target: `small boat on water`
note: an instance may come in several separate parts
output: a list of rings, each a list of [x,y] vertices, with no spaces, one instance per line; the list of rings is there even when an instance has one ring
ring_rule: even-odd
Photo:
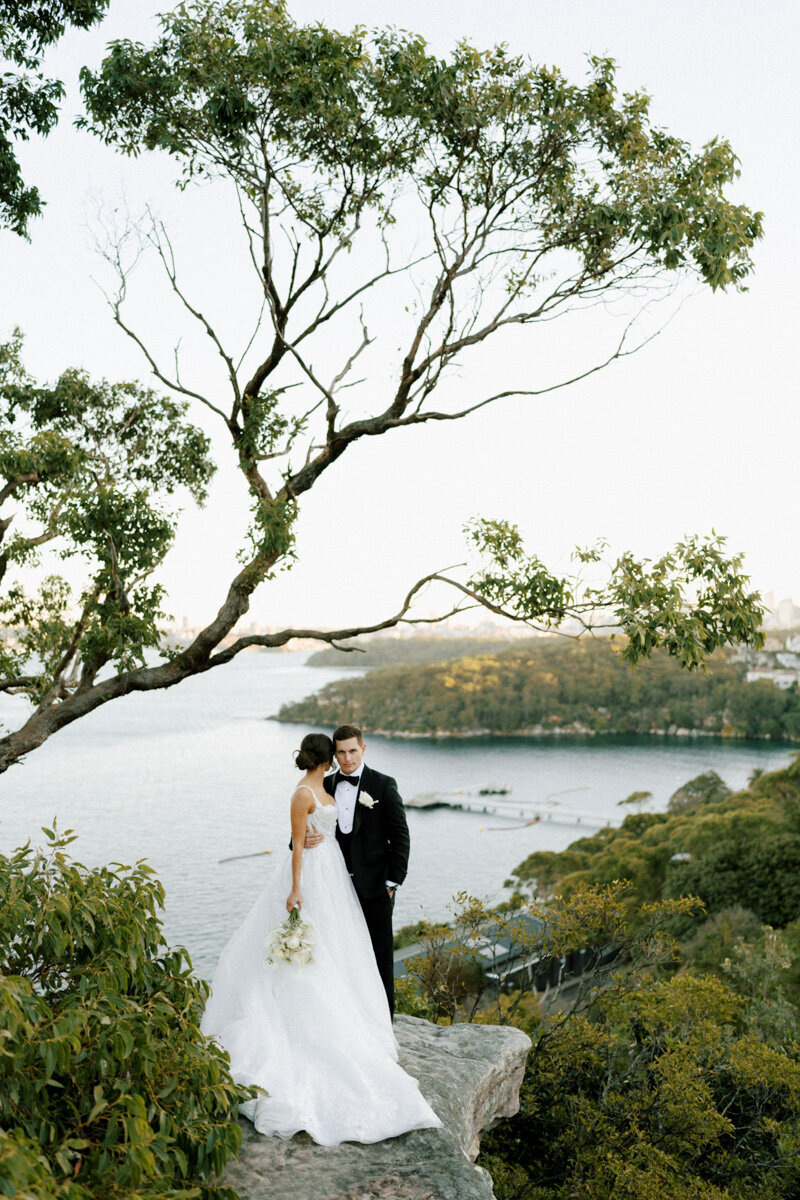
[[[419,794],[405,802],[406,807],[421,809],[447,808],[469,810],[469,803],[470,797],[483,797],[507,795],[512,791],[511,786],[500,784],[492,784],[478,789],[464,790],[452,792],[435,792]]]
[[[463,793],[424,793],[415,796],[405,802],[405,807],[420,809],[450,808],[459,807],[459,798],[463,798]]]

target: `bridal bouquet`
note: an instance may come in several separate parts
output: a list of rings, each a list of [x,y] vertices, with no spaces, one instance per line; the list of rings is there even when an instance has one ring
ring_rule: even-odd
[[[276,962],[282,960],[300,967],[307,965],[313,961],[312,949],[315,939],[313,925],[302,919],[298,908],[294,907],[285,922],[270,934],[267,943],[267,965],[274,966]]]

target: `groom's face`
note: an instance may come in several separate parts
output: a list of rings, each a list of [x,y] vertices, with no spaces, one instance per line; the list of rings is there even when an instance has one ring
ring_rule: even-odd
[[[335,755],[339,768],[343,774],[348,775],[358,770],[362,762],[365,750],[365,742],[360,742],[354,737],[346,740],[336,742]]]

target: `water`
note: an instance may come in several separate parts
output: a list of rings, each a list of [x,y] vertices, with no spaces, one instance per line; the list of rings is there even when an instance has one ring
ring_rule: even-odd
[[[343,674],[340,669],[308,668],[299,654],[246,653],[227,666],[165,692],[126,696],[66,729],[0,778],[0,850],[7,852],[29,838],[41,841],[40,828],[54,820],[80,834],[71,852],[86,865],[147,858],[167,888],[166,928],[169,941],[186,945],[200,975],[211,975],[221,948],[289,844],[288,800],[297,777],[291,757],[308,727],[284,725],[265,719],[283,703],[299,699]],[[367,755],[371,765],[395,776],[406,799],[425,792],[468,790],[502,781],[513,789],[507,802],[548,800],[567,821],[571,812],[589,812],[616,824],[627,811],[616,804],[636,789],[653,792],[652,809],[662,809],[679,784],[712,768],[732,787],[743,786],[753,768],[774,769],[788,763],[792,746],[742,741],[599,737],[594,738],[404,741],[370,738]],[[408,812],[413,854],[408,879],[398,894],[394,924],[444,916],[451,896],[461,889],[496,899],[509,872],[535,849],[561,850],[583,833],[579,826],[543,823],[519,829],[519,818],[435,810]],[[0,721],[12,722],[20,701],[0,696]],[[269,848],[272,855],[220,864],[219,859]]]

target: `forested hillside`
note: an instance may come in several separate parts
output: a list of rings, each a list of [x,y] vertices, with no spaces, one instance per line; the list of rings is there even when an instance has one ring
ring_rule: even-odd
[[[574,843],[561,853],[536,851],[517,867],[511,882],[523,891],[532,886],[538,893],[567,893],[578,885],[608,884],[622,878],[632,883],[632,905],[678,896],[697,896],[704,902],[706,919],[731,910],[745,910],[755,922],[783,929],[800,919],[800,754],[791,766],[779,771],[755,775],[747,789],[732,794],[712,771],[675,792],[666,813],[630,813],[620,827],[609,827]]]
[[[362,642],[351,643],[354,653],[330,647],[313,653],[308,660],[308,666],[331,668],[343,667],[372,669],[383,666],[402,664],[413,664],[441,662],[478,654],[486,654],[503,651],[511,644],[509,638],[418,636],[414,637],[381,637]]]
[[[366,676],[335,681],[307,699],[281,708],[278,720],[327,725],[339,721],[343,712],[372,732],[429,735],[440,733],[538,734],[552,732],[674,733],[684,730],[745,737],[800,738],[800,697],[795,687],[784,692],[768,680],[745,684],[745,664],[728,661],[721,653],[712,659],[706,672],[687,672],[664,654],[632,669],[614,651],[618,644],[605,639],[564,640],[534,639],[495,653],[430,664],[392,666],[372,671]]]
[[[411,961],[414,978],[402,999],[436,1010],[450,1003],[453,1019],[510,1022],[527,1031],[533,1043],[521,1089],[519,1111],[483,1136],[479,1163],[490,1171],[497,1200],[794,1200],[800,1193],[800,766],[800,753],[789,767],[769,774],[754,773],[748,788],[733,794],[712,771],[691,781],[672,796],[667,813],[630,815],[621,826],[577,841],[562,853],[534,853],[516,869],[516,893],[507,904],[490,912],[466,892],[454,898],[452,927],[417,929],[427,953]],[[595,965],[614,946],[614,968],[594,970],[533,995],[524,974],[473,1001],[475,951],[516,939],[519,955],[566,964],[574,954]]]

